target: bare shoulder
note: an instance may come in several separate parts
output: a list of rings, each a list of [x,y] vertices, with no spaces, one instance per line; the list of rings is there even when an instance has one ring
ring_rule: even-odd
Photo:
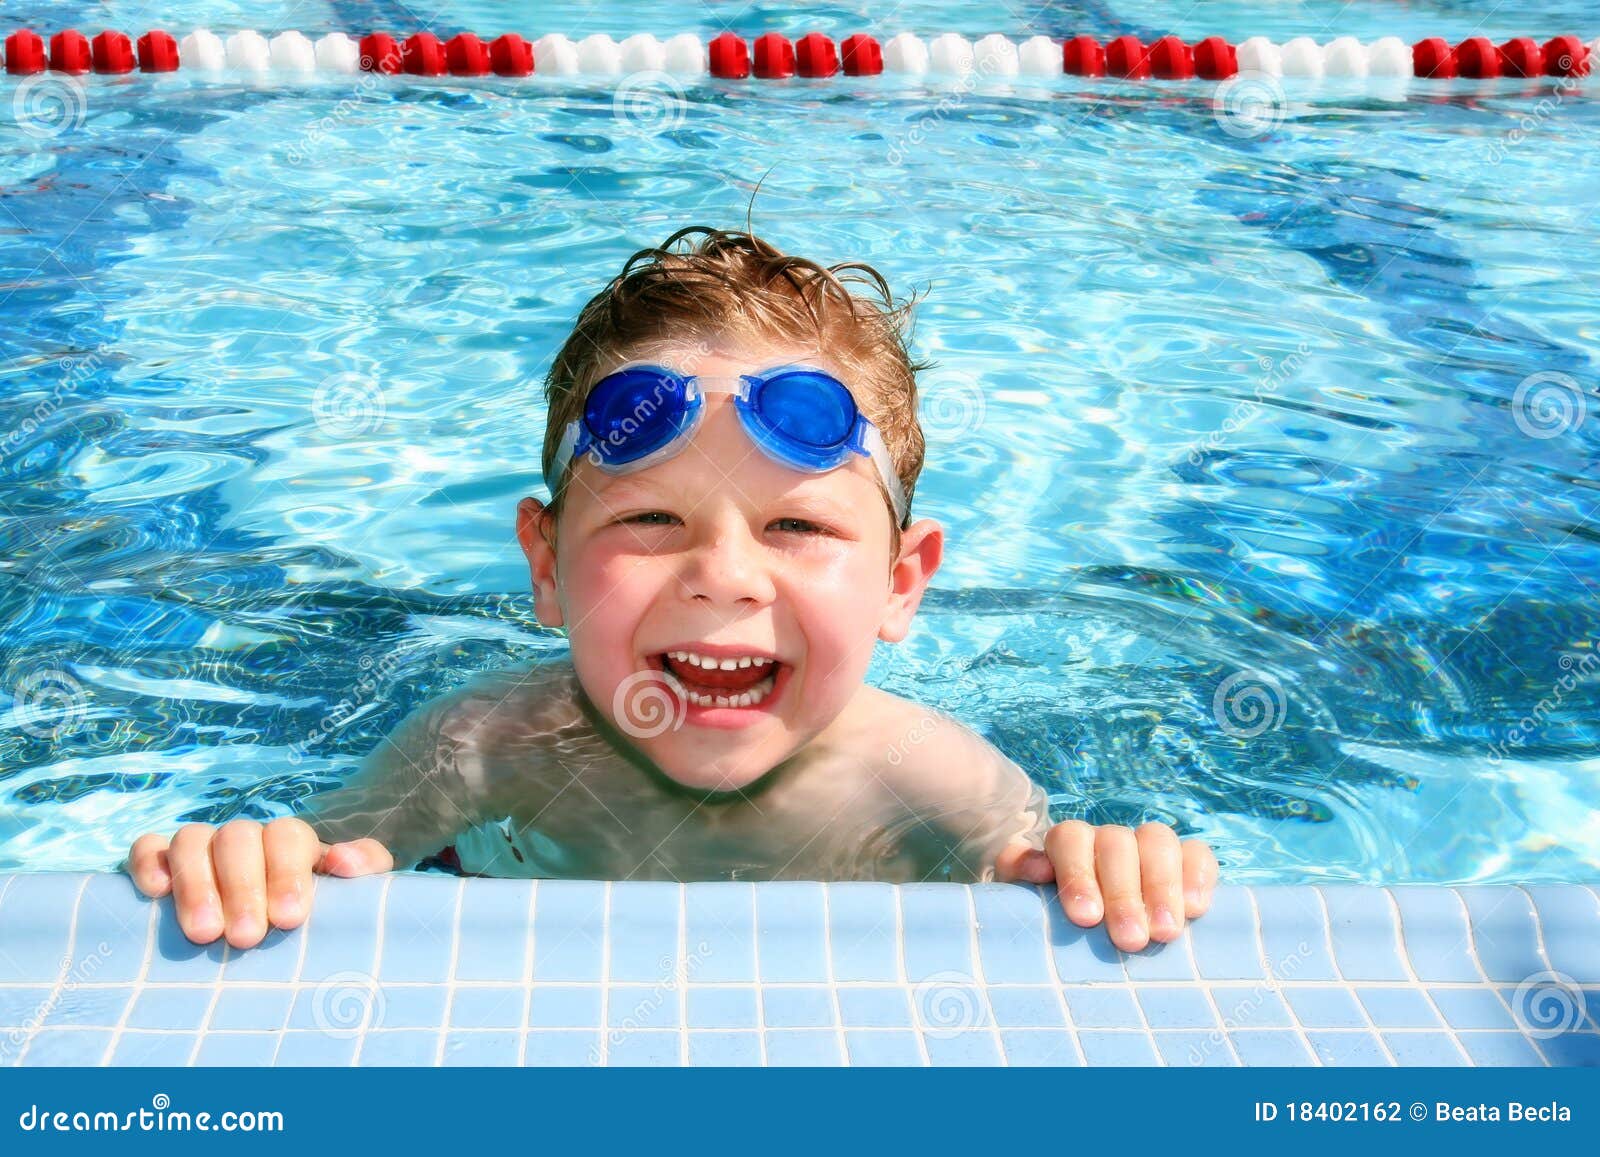
[[[868,687],[856,709],[859,715],[853,740],[864,750],[871,748],[881,752],[886,773],[925,783],[937,771],[941,780],[960,779],[966,772],[978,779],[989,779],[1015,765],[978,733],[948,714],[933,707]]]

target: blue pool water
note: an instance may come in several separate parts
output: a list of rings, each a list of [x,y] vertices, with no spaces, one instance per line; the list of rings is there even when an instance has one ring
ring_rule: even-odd
[[[898,83],[704,84],[619,106],[614,85],[325,81],[288,87],[182,76],[87,81],[82,109],[60,132],[0,120],[0,697],[0,870],[110,868],[141,830],[285,812],[345,774],[406,712],[480,672],[559,652],[561,641],[535,624],[510,518],[518,496],[539,492],[540,379],[578,306],[634,252],[688,223],[742,224],[758,179],[753,226],[785,248],[829,261],[870,260],[902,291],[926,287],[915,351],[940,363],[924,380],[929,459],[917,506],[949,528],[950,556],[912,639],[879,655],[874,678],[977,725],[1050,788],[1061,815],[1166,819],[1215,843],[1231,880],[1527,881],[1600,879],[1596,323],[1600,314],[1595,83],[1465,82],[1396,90],[1286,84],[1256,122],[1216,110],[1209,86],[1044,84],[950,94]],[[1007,27],[979,6],[920,0],[883,27],[865,5],[546,5],[537,28],[511,3],[162,4],[167,28],[613,33],[872,31],[1312,36],[1599,34],[1590,4],[1207,5],[1173,17],[1155,2],[1021,5]],[[30,2],[6,9],[15,25],[147,28],[152,5]]]

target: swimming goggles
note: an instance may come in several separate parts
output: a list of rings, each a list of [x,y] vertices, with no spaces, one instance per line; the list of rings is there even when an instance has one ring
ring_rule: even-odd
[[[827,371],[804,365],[788,365],[754,374],[724,377],[688,375],[656,364],[636,364],[623,367],[600,380],[588,394],[582,418],[570,422],[553,457],[550,485],[557,487],[575,455],[584,454],[601,470],[615,475],[640,470],[676,455],[689,443],[703,415],[706,394],[731,393],[741,425],[754,443],[773,461],[803,473],[825,473],[847,463],[854,454],[872,459],[890,498],[898,525],[904,526],[908,515],[906,498],[893,462],[878,430],[859,410],[847,387]]]

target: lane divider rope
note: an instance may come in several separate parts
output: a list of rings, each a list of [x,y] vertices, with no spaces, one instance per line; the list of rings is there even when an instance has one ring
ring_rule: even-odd
[[[3,44],[4,70],[10,75],[204,71],[354,74],[358,72],[428,76],[618,76],[654,72],[690,77],[785,79],[889,74],[998,77],[1063,75],[1156,80],[1224,80],[1243,72],[1288,77],[1416,77],[1434,79],[1589,75],[1591,60],[1600,54],[1600,36],[1586,44],[1576,35],[1554,36],[1541,44],[1530,37],[1512,38],[1498,45],[1483,36],[1453,44],[1436,36],[1408,45],[1395,36],[1364,43],[1348,35],[1323,43],[1304,36],[1281,43],[1254,36],[1236,44],[1215,36],[1191,44],[1169,34],[1147,44],[1129,35],[1105,41],[1082,35],[1064,41],[1038,36],[1019,42],[995,34],[972,40],[950,33],[924,39],[904,32],[883,41],[858,33],[837,42],[815,31],[794,41],[772,32],[748,41],[728,31],[705,43],[687,32],[664,40],[638,34],[619,42],[601,33],[575,41],[556,33],[531,41],[510,33],[487,41],[466,32],[443,41],[426,31],[401,39],[377,32],[357,38],[337,32],[313,40],[299,31],[283,31],[269,38],[248,29],[223,37],[201,28],[178,39],[164,30],[150,30],[136,39],[108,29],[91,38],[69,28],[46,39],[28,29],[11,32]]]

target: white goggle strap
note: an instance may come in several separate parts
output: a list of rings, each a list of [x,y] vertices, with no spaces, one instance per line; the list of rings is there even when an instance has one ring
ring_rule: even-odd
[[[552,496],[556,494],[571,462],[576,445],[581,435],[581,423],[574,419],[567,427],[553,457],[551,476],[545,480]]]
[[[877,468],[889,496],[896,519],[896,527],[903,527],[908,516],[906,497],[893,460],[877,428],[869,422],[866,426],[863,442]]]

